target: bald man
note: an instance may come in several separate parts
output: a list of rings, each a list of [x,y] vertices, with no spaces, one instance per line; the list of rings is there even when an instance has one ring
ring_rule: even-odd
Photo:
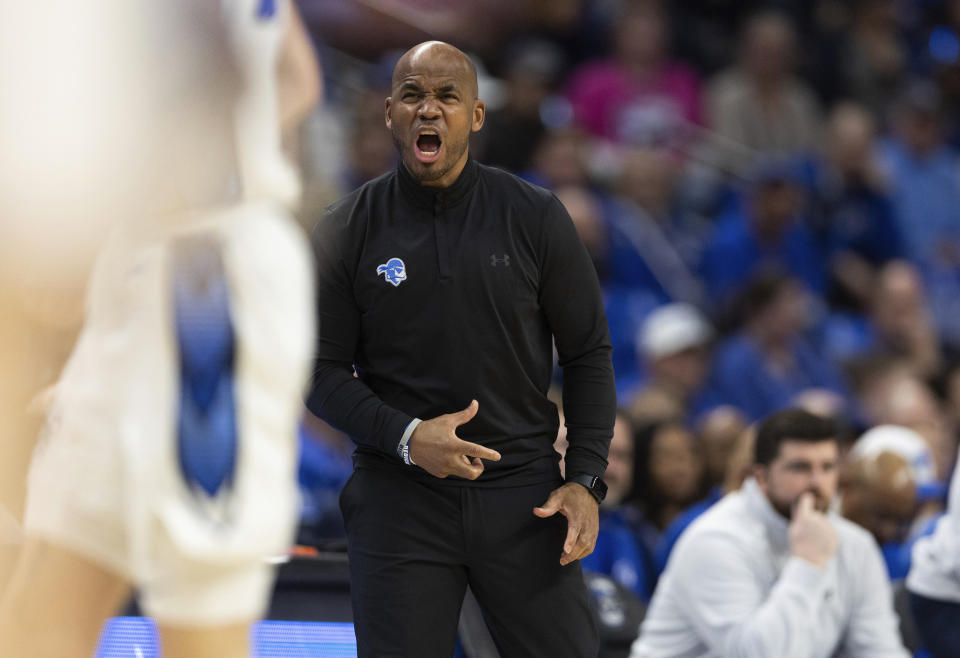
[[[881,549],[891,579],[897,580],[905,577],[909,568],[909,549],[904,550],[903,544],[916,517],[918,509],[917,491],[911,465],[905,458],[891,451],[883,451],[878,453],[855,456],[847,468],[846,484],[841,501],[841,512],[843,516],[864,528],[873,535]]]
[[[326,210],[312,237],[318,257],[319,356],[308,406],[312,412],[350,435],[357,444],[354,473],[341,495],[350,556],[354,618],[360,656],[449,656],[453,652],[460,606],[468,583],[480,603],[502,656],[596,656],[597,639],[578,560],[591,552],[597,535],[599,502],[606,491],[602,480],[616,413],[610,343],[596,275],[568,214],[553,194],[469,158],[469,134],[482,128],[485,111],[473,64],[462,52],[443,42],[427,42],[410,49],[397,62],[384,117],[402,160],[395,170],[366,184]],[[564,481],[552,445],[559,423],[556,407],[548,399],[554,341],[564,373],[563,399],[569,440]]]

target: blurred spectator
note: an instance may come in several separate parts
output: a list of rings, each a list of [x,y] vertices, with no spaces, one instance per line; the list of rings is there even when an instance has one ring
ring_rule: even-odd
[[[695,307],[684,303],[673,303],[658,308],[647,317],[639,334],[638,351],[642,356],[648,378],[646,384],[631,397],[628,410],[635,423],[645,423],[668,419],[683,419],[688,416],[693,398],[700,393],[709,368],[709,346],[713,338],[713,331],[706,319]]]
[[[704,251],[700,267],[700,274],[714,303],[721,304],[728,303],[737,289],[759,270],[773,266],[785,269],[805,284],[813,292],[822,293],[825,289],[823,260],[811,232],[801,218],[804,197],[797,168],[791,162],[776,159],[762,161],[753,168],[745,201],[734,205],[719,218],[714,234]]]
[[[939,477],[933,452],[925,439],[912,429],[894,424],[882,424],[869,429],[854,444],[849,453],[849,463],[853,463],[860,459],[877,457],[880,453],[889,452],[902,458],[909,465],[911,478],[916,494],[917,507],[914,512],[914,522],[910,528],[909,536],[915,537],[921,532],[929,519],[938,515],[942,510],[942,502],[946,493],[946,487]]]
[[[704,462],[704,486],[717,498],[725,492],[731,464],[734,460],[738,442],[743,433],[747,430],[748,422],[745,416],[735,408],[730,406],[720,406],[711,410],[698,419],[697,426],[698,443]],[[732,489],[739,488],[739,481]]]
[[[939,373],[941,366],[941,358],[939,342],[925,298],[922,279],[914,267],[902,261],[896,261],[888,265],[882,270],[878,279],[872,315],[878,342],[884,349],[910,366],[917,375],[923,378],[933,377]]]
[[[348,437],[312,415],[308,413],[299,430],[300,461],[298,474],[301,496],[300,526],[298,532],[297,543],[316,546],[334,540],[345,540],[343,520],[339,505],[339,493],[353,471],[351,455],[354,445]]]
[[[652,555],[662,533],[675,518],[696,501],[702,494],[702,461],[696,449],[695,436],[678,421],[660,421],[638,427],[635,433],[635,451],[633,489],[625,502],[640,513],[633,523],[634,530],[643,546]]]
[[[574,185],[564,185],[554,190],[557,197],[565,207],[572,220],[580,238],[592,260],[601,282],[606,281],[608,248],[608,240],[607,229],[599,199],[586,187]]]
[[[673,655],[774,656],[907,656],[896,630],[897,623],[881,555],[868,532],[828,511],[837,487],[838,446],[833,422],[800,410],[788,409],[768,417],[757,430],[754,477],[747,480],[741,490],[724,498],[696,521],[680,539],[658,586],[632,652],[633,658]]]
[[[763,0],[672,0],[665,5],[672,18],[671,23],[674,29],[673,39],[678,53],[706,75],[711,75],[731,64],[736,56],[739,32],[746,18],[767,2]]]
[[[960,264],[960,155],[945,143],[940,94],[932,82],[921,80],[910,84],[898,102],[894,117],[894,137],[885,143],[883,153],[891,184],[897,215],[909,254],[920,266],[952,270]]]
[[[553,89],[560,71],[562,56],[553,46],[545,41],[521,41],[507,60],[507,67],[504,74],[505,96],[502,106],[497,109],[487,112],[483,131],[475,133],[477,160],[493,166],[501,167],[515,173],[524,171],[529,167],[534,150],[545,132],[544,122],[541,117],[544,103]]]
[[[898,221],[906,242],[907,252],[922,271],[936,325],[944,341],[954,347],[960,346],[960,210],[960,154],[946,142],[942,100],[938,89],[928,80],[915,81],[908,86],[898,104],[895,116],[894,137],[885,144],[884,154],[886,165],[889,169]]]
[[[840,84],[846,95],[867,107],[876,119],[884,119],[890,102],[900,87],[907,72],[908,52],[901,34],[896,0],[856,0],[852,5],[852,22],[843,37],[835,64],[839,66]]]
[[[814,349],[803,333],[810,316],[810,300],[808,294],[796,279],[777,271],[766,271],[758,274],[750,281],[742,295],[742,328],[717,347],[705,396],[705,403],[734,405],[754,421],[789,404],[800,394],[811,389],[823,389],[837,395],[845,394],[846,385],[832,364]]]
[[[816,226],[828,258],[832,301],[856,309],[865,309],[869,300],[876,269],[890,260],[904,255],[901,237],[877,153],[875,121],[862,105],[846,102],[835,105],[829,116],[821,157],[818,163],[813,197]]]
[[[733,407],[718,407],[705,414],[698,437],[698,448],[702,451],[705,468],[704,487],[707,491],[706,497],[686,509],[669,524],[661,535],[654,551],[654,563],[657,575],[662,574],[678,539],[693,522],[727,493],[740,488],[752,461],[749,455],[753,448],[752,437],[753,433],[746,425],[746,419]]]
[[[352,189],[395,168],[397,164],[397,155],[391,136],[384,123],[383,101],[389,94],[389,90],[380,90],[373,89],[362,92],[350,105],[348,127],[348,143],[346,148],[347,164],[343,172],[343,189]]]
[[[909,552],[903,550],[917,511],[917,493],[910,464],[905,458],[893,452],[885,450],[874,454],[859,454],[851,460],[845,470],[845,482],[840,503],[840,513],[872,534],[880,547],[891,581],[905,578],[909,569]]]
[[[851,313],[833,314],[824,327],[823,345],[828,355],[839,362],[872,354],[884,354],[896,359],[922,378],[929,379],[941,374],[942,364],[941,348],[926,299],[920,274],[914,266],[904,261],[892,261],[882,268],[873,281],[868,316]]]
[[[766,11],[751,17],[743,32],[739,60],[735,66],[717,75],[709,84],[705,104],[709,126],[721,137],[760,153],[787,155],[805,155],[814,151],[820,130],[820,112],[816,98],[808,86],[793,74],[797,48],[794,28],[786,16],[776,12]],[[732,150],[725,169],[743,173],[752,163]]]
[[[556,189],[563,186],[584,186],[590,182],[587,167],[587,147],[581,134],[576,129],[565,128],[545,132],[537,145],[532,156],[530,168],[522,173],[522,177],[531,182],[549,189]]]
[[[684,301],[701,305],[705,301],[703,287],[694,274],[710,227],[705,220],[682,207],[676,194],[679,182],[679,167],[664,148],[627,149],[623,154],[620,173],[614,189],[623,202],[611,214],[611,261],[610,280],[612,284],[642,287],[655,292],[662,301]]]
[[[871,410],[876,424],[892,424],[910,428],[924,439],[930,451],[933,462],[935,476],[938,482],[945,483],[956,455],[956,439],[938,398],[926,383],[911,375],[902,375],[889,378],[885,386],[877,388],[879,395],[872,401]]]
[[[695,72],[669,58],[669,30],[661,3],[654,0],[641,0],[625,4],[622,15],[615,21],[614,52],[613,57],[587,63],[572,74],[568,86],[568,93],[578,124],[594,136],[602,137],[615,142],[640,146],[667,144],[682,138],[685,124],[700,122],[700,85]]]

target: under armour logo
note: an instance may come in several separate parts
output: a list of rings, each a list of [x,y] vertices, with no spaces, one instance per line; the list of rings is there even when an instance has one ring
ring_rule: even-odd
[[[490,256],[491,266],[495,267],[499,264],[506,266],[510,266],[510,257],[508,254],[504,254],[502,258],[499,258],[494,254]]]

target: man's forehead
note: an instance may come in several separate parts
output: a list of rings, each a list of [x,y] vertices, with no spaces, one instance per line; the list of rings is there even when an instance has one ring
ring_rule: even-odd
[[[464,85],[464,79],[447,74],[435,75],[420,72],[404,75],[394,82],[396,86],[411,85],[421,87],[442,87],[459,88]]]
[[[782,459],[804,459],[823,458],[832,459],[837,457],[839,452],[837,441],[833,438],[815,441],[796,439],[784,438],[780,445],[779,457]]]
[[[416,46],[401,57],[394,71],[393,84],[398,85],[411,80],[419,82],[435,78],[447,78],[449,82],[461,85],[473,84],[474,74],[472,66],[466,56],[456,48],[441,42],[428,42]]]

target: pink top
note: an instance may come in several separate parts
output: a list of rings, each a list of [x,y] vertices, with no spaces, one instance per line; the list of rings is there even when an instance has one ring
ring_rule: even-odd
[[[699,124],[701,120],[700,83],[695,73],[683,65],[666,62],[651,79],[641,80],[633,76],[615,59],[605,59],[587,63],[572,73],[567,93],[572,104],[577,123],[592,134],[623,143],[646,144],[661,140],[675,128],[686,122]]]

